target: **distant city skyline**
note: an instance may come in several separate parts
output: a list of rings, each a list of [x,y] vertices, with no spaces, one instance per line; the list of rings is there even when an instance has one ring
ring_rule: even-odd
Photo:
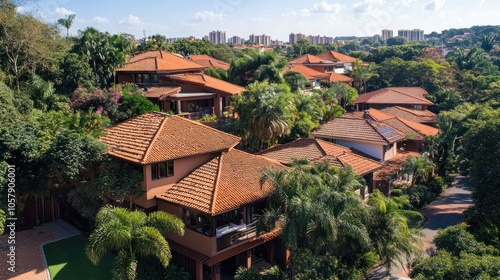
[[[422,29],[427,35],[433,31],[440,32],[445,29],[470,27],[476,25],[499,25],[497,12],[500,8],[500,2],[493,0],[468,1],[432,0],[423,1],[415,0],[361,0],[354,2],[345,0],[329,1],[303,1],[293,0],[285,2],[281,1],[259,0],[250,1],[236,0],[224,0],[202,1],[187,0],[180,2],[162,2],[147,0],[135,4],[112,0],[105,1],[47,0],[30,1],[18,8],[18,12],[32,12],[48,23],[54,23],[60,18],[73,13],[77,15],[69,34],[76,35],[78,30],[82,30],[89,26],[112,33],[128,33],[140,38],[156,34],[160,34],[170,38],[193,36],[197,38],[202,38],[215,30],[226,31],[226,38],[237,36],[247,39],[250,34],[266,34],[274,40],[288,41],[289,33],[298,33],[333,37],[344,36],[366,36],[381,35],[382,29],[397,30],[405,30]]]

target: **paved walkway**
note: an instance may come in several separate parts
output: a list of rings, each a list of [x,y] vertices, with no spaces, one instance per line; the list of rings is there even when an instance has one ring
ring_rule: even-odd
[[[469,178],[458,174],[451,186],[444,191],[442,195],[438,199],[422,209],[421,212],[427,220],[421,230],[424,235],[421,239],[424,243],[425,254],[428,255],[428,252],[432,252],[436,248],[432,242],[437,233],[438,229],[442,229],[461,222],[463,218],[463,212],[473,204],[471,197],[471,188],[469,184]],[[391,270],[391,275],[402,277],[408,277],[408,276],[405,270],[395,264]],[[368,279],[383,279],[385,268],[380,268],[373,271],[372,276]]]
[[[7,246],[7,235],[0,236],[0,279],[29,280],[47,280],[47,270],[41,246],[45,244],[76,235],[81,233],[77,229],[60,219],[53,222],[45,223],[30,230],[25,230],[20,232],[16,232],[16,265],[14,273],[7,270],[7,255],[9,252],[9,246]]]

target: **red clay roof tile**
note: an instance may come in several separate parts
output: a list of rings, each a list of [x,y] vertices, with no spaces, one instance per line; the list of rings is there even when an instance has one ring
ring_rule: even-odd
[[[428,94],[424,89],[417,87],[390,87],[382,89],[362,94],[359,95],[355,102],[357,104],[387,104],[400,105],[404,104],[411,105],[427,105],[431,106],[435,104],[423,97]]]
[[[240,138],[217,130],[196,122],[177,116],[172,116],[164,113],[156,112],[150,112],[125,121],[113,126],[105,131],[107,133],[98,140],[108,145],[108,154],[125,160],[145,165],[157,162],[207,153],[227,150],[233,147],[239,143]]]
[[[202,86],[215,91],[225,93],[229,95],[236,95],[242,93],[246,88],[212,77],[201,73],[185,73],[183,74],[169,75],[164,77],[165,79],[173,81],[178,82],[190,83]]]
[[[190,59],[194,62],[198,64],[202,65],[208,68],[217,68],[227,70],[230,68],[230,64],[226,62],[219,60],[207,55],[190,55],[189,58]]]
[[[333,61],[337,62],[338,61],[355,62],[356,60],[356,58],[337,52],[333,51],[330,51],[317,55],[320,59]]]
[[[163,194],[157,198],[168,202],[185,206],[210,215],[215,215],[219,213],[234,209],[250,203],[265,199],[269,190],[270,185],[266,183],[261,188],[260,181],[263,169],[271,167],[284,168],[281,164],[263,157],[249,154],[232,148],[230,151],[218,156],[204,164],[192,172]]]
[[[198,71],[205,69],[206,67],[174,54],[159,50],[154,51],[147,51],[140,53],[138,53],[128,60],[125,65],[121,68],[116,69],[117,72],[136,72],[140,71],[149,72],[173,72]]]
[[[387,114],[404,118],[408,120],[420,123],[436,123],[436,114],[433,113],[427,110],[423,110],[411,109],[403,107],[397,106],[390,106],[392,107],[387,107],[379,110]]]

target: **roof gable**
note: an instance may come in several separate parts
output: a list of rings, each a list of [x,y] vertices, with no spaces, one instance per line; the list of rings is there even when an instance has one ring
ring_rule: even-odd
[[[173,72],[196,71],[200,71],[206,68],[206,67],[184,58],[177,55],[160,50],[155,51],[146,51],[135,55],[127,61],[123,67],[116,69],[117,72]]]
[[[318,139],[304,138],[306,139],[300,139],[284,144],[271,147],[263,151],[259,152],[259,154],[277,161],[283,164],[290,165],[296,159],[308,159],[309,161],[318,162],[327,161],[336,167],[343,168],[347,166],[351,166],[356,174],[361,175],[374,171],[383,166],[377,161],[354,152],[350,149],[346,147]]]
[[[191,55],[190,54],[189,59],[196,63],[204,66],[210,68],[218,68],[222,69],[227,70],[230,68],[230,64],[226,62],[219,60],[207,55]]]
[[[173,116],[158,112],[150,112],[128,120],[113,126],[106,130],[106,134],[99,139],[103,143],[108,145],[108,154],[119,158],[143,165],[152,163],[208,153],[227,150],[239,143],[240,138],[217,130],[196,122],[177,116]]]
[[[355,62],[356,60],[356,58],[337,52],[333,51],[329,51],[318,55],[317,57],[318,57],[321,59],[333,61],[338,61]]]
[[[361,103],[372,104],[391,104],[426,105],[431,106],[435,104],[425,98],[428,93],[424,89],[416,87],[390,87],[386,88],[359,95],[355,102],[357,104]]]
[[[349,139],[359,141],[366,141],[382,143],[393,143],[403,139],[405,137],[404,133],[386,124],[362,119],[347,117],[340,117],[324,124],[316,131],[312,135],[319,137],[327,137],[335,139]]]
[[[285,168],[278,163],[260,156],[252,155],[232,148],[229,152],[223,153],[199,167],[157,198],[173,203],[188,207],[210,215],[214,215],[240,207],[247,204],[265,199],[271,186],[266,182],[261,188],[260,181],[263,169],[272,167],[279,168]]]
[[[246,88],[221,80],[202,73],[185,73],[183,74],[178,74],[165,76],[164,79],[179,82],[189,83],[197,85],[202,86],[210,90],[217,92],[221,92],[230,95],[236,95],[242,93]]]

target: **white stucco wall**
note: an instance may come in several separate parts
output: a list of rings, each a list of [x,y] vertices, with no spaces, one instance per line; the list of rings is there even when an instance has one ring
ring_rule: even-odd
[[[392,146],[392,148],[386,151],[385,154],[384,160],[388,160],[395,156],[397,152],[397,146],[395,142]]]
[[[354,148],[360,151],[377,158],[380,159],[380,162],[383,162],[384,154],[384,146],[380,144],[367,143],[357,142],[345,140],[336,140],[335,142],[340,145],[345,146],[350,148]]]

